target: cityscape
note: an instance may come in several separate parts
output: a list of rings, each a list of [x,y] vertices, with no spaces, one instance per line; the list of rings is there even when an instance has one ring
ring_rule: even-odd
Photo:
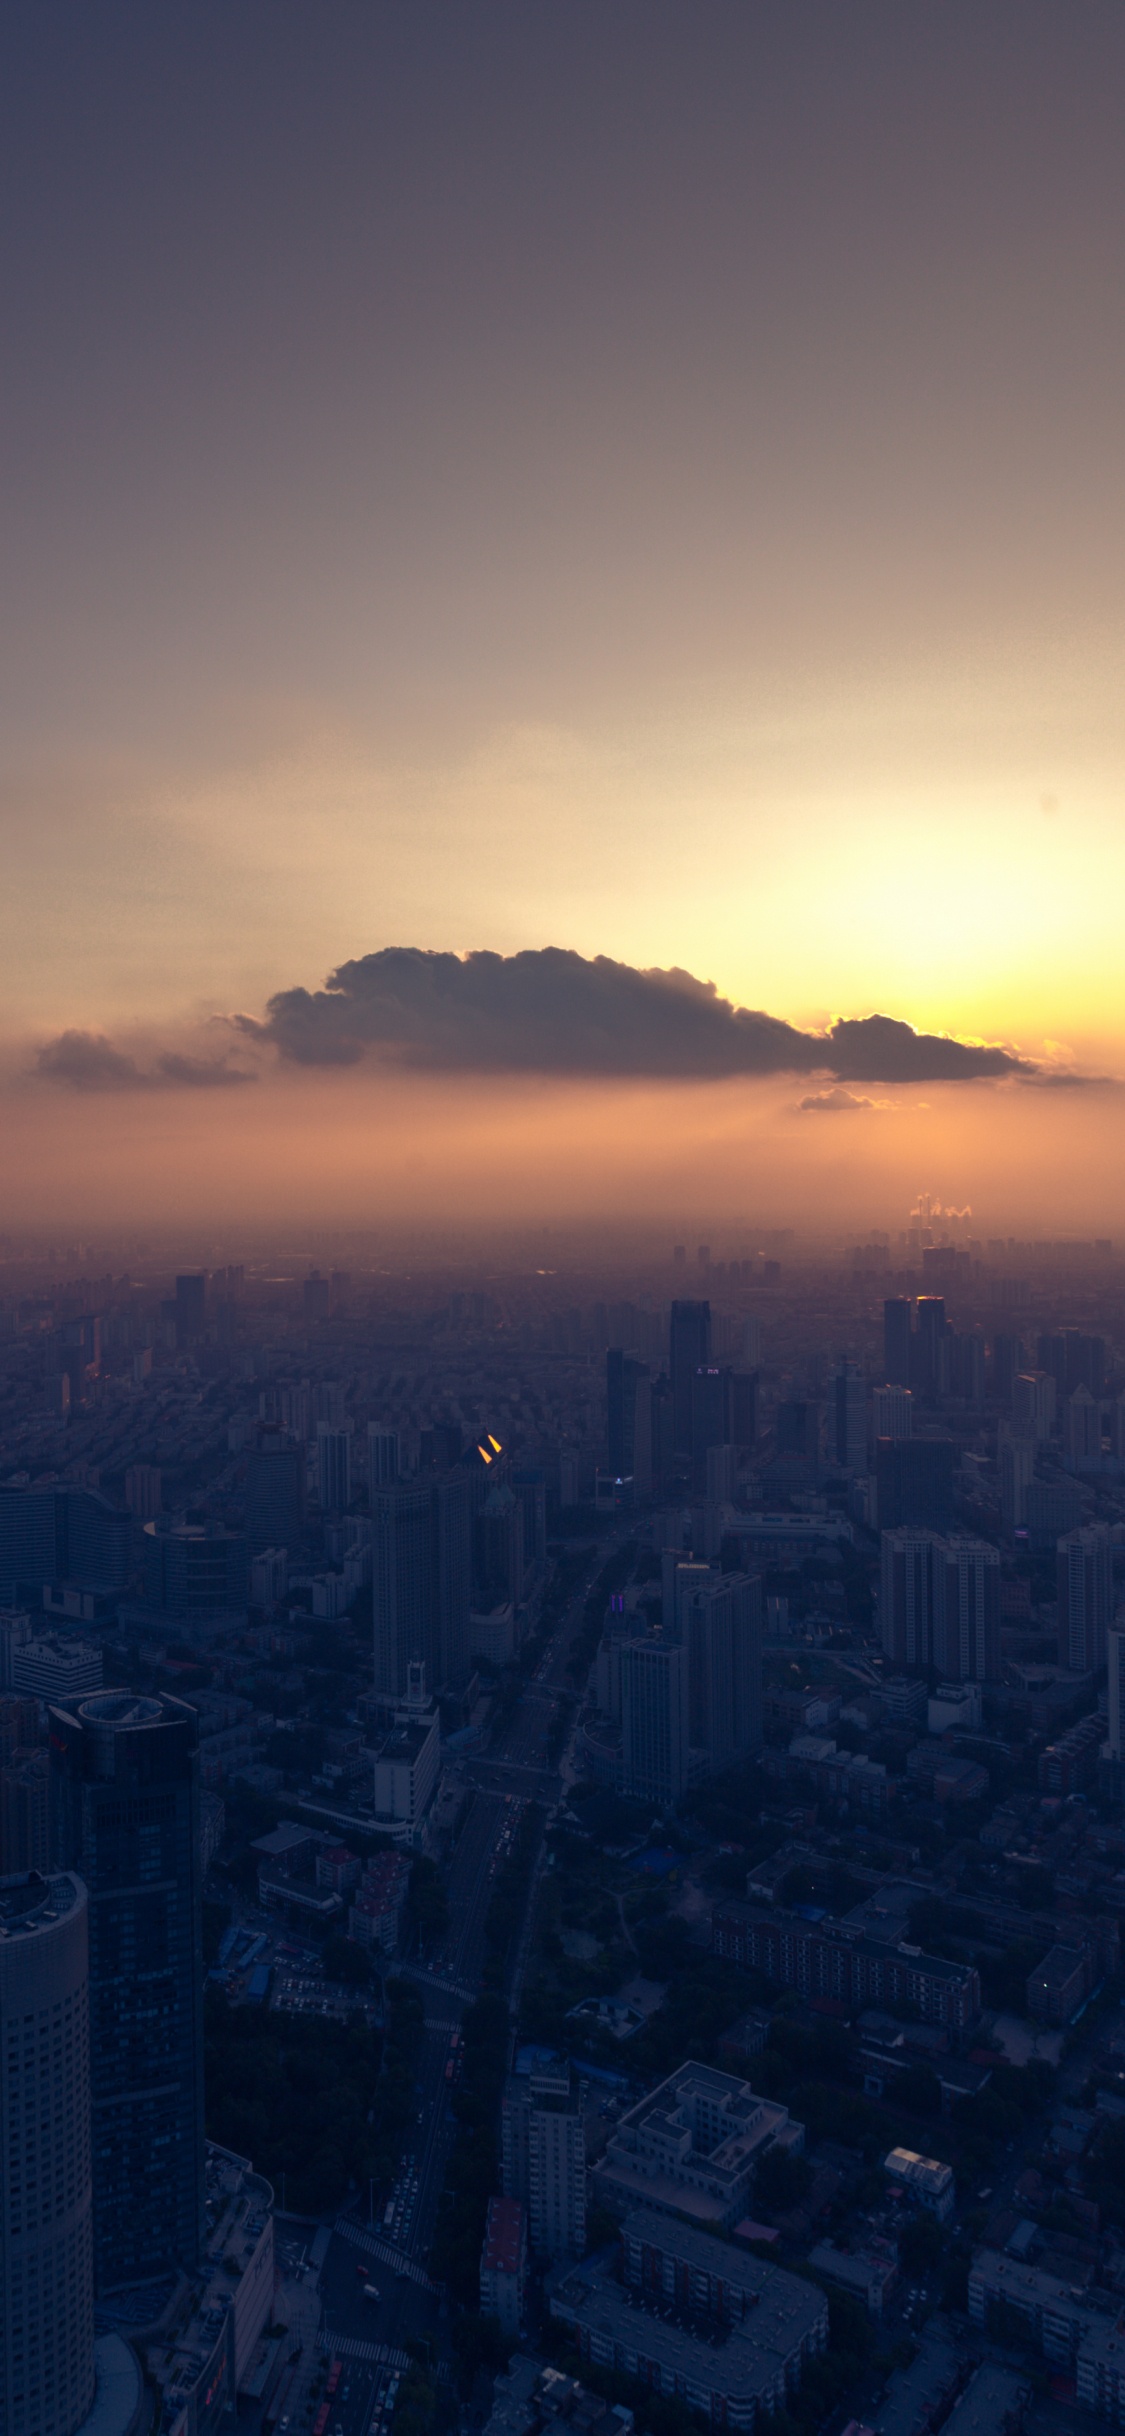
[[[0,2436],[1074,2436],[1125,2423],[1125,731],[1124,10],[1063,0],[324,0],[7,1],[0,46]]]
[[[408,1269],[357,1237],[178,1270],[141,1245],[5,1244],[0,1327],[0,2026],[7,2069],[2,2377],[11,2433],[401,2430],[532,2436],[556,2417],[674,2436],[698,2421],[776,2436],[854,2422],[882,2436],[990,2416],[1043,2432],[1118,2416],[1125,2387],[1125,1605],[1125,1257],[1114,1242],[983,1240],[928,1195],[899,1228],[836,1241],[749,1230],[544,1268],[502,1244]]]

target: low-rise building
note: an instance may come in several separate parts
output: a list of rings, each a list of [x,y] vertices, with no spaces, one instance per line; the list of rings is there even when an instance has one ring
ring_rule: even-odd
[[[888,2299],[899,2279],[895,2260],[867,2250],[844,2251],[825,2241],[816,2245],[809,2252],[809,2264],[819,2274],[860,2300],[873,2318],[881,2318]]]
[[[808,2000],[827,1996],[856,2011],[866,2007],[903,2007],[957,2035],[968,2029],[981,2010],[980,1981],[974,1966],[928,1955],[905,1939],[892,1946],[845,1922],[826,1919],[812,1922],[775,1904],[765,1908],[725,1900],[716,1903],[712,1918],[712,1950],[743,1968],[756,1968],[777,1985],[792,1987]]]
[[[1032,2017],[1063,2027],[1070,2022],[1090,1992],[1093,1983],[1089,1955],[1084,1949],[1055,1944],[1027,1978],[1026,1989],[1027,2010]]]
[[[745,2212],[757,2162],[775,2146],[797,2154],[804,2146],[804,2129],[779,2102],[760,2097],[746,2081],[690,2061],[649,2093],[622,2117],[595,2172],[598,2192],[610,2208],[656,2207],[704,2229],[729,2228]]]
[[[985,2329],[1010,2310],[1020,2319],[1045,2357],[1068,2368],[1091,2338],[1097,2338],[1111,2322],[1102,2311],[1092,2307],[1080,2289],[1048,2273],[986,2248],[974,2255],[968,2283],[968,2310],[972,2321]]]
[[[799,2384],[806,2362],[825,2348],[828,2332],[828,2303],[819,2288],[780,2269],[743,2261],[739,2273],[757,2268],[758,2287],[753,2308],[734,2322],[701,2334],[683,2322],[679,2309],[647,2306],[644,2290],[618,2282],[605,2264],[595,2260],[570,2269],[549,2288],[551,2315],[571,2328],[582,2357],[644,2383],[660,2393],[680,2399],[715,2426],[752,2432],[760,2412],[779,2410]]]
[[[952,2169],[945,2162],[925,2157],[901,2147],[895,2147],[888,2152],[884,2160],[884,2170],[892,2181],[902,2186],[918,2204],[942,2222],[952,2215],[955,2202],[955,2184]]]
[[[1118,2317],[1090,2327],[1080,2339],[1075,2363],[1077,2401],[1103,2418],[1120,2426],[1125,2425],[1125,2316]]]
[[[489,2202],[480,2266],[480,2306],[482,2314],[496,2316],[505,2335],[517,2336],[523,2311],[527,2266],[527,2216],[521,2201],[505,2196],[493,2196]]]

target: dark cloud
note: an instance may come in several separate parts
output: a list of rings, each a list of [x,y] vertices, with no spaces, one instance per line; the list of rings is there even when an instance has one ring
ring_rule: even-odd
[[[270,998],[265,1019],[237,1018],[243,1031],[300,1065],[349,1065],[375,1050],[414,1066],[446,1071],[517,1071],[581,1075],[717,1078],[826,1071],[846,1081],[922,1082],[1033,1075],[1035,1067],[1007,1051],[916,1033],[906,1024],[881,1016],[839,1022],[823,1037],[806,1033],[764,1013],[735,1006],[685,971],[642,971],[609,959],[550,948],[505,957],[484,950],[464,956],[410,949],[386,949],[340,965],[320,991],[292,988]]]
[[[804,1097],[799,1103],[800,1112],[827,1113],[848,1113],[872,1109],[877,1104],[868,1098],[855,1095],[839,1086],[828,1091]]]
[[[117,1049],[105,1035],[73,1028],[40,1048],[33,1071],[40,1077],[85,1092],[112,1092],[174,1088],[224,1088],[252,1082],[257,1078],[225,1061],[201,1059],[171,1053],[160,1056],[151,1068],[142,1067],[133,1057]]]

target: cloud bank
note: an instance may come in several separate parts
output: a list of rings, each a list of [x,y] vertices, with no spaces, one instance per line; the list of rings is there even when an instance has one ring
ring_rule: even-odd
[[[167,1088],[220,1089],[255,1082],[256,1076],[221,1059],[201,1059],[178,1053],[161,1053],[150,1067],[142,1067],[134,1057],[118,1049],[104,1034],[72,1028],[38,1050],[34,1072],[40,1078],[83,1092],[116,1092]]]
[[[828,1071],[840,1080],[916,1083],[1034,1075],[1035,1067],[1008,1050],[917,1033],[908,1025],[882,1015],[838,1021],[826,1035],[809,1034],[763,1012],[739,1007],[684,970],[644,971],[610,959],[551,948],[504,956],[483,950],[464,956],[396,947],[341,964],[318,991],[290,988],[270,997],[264,1019],[237,1018],[244,1035],[276,1049],[284,1060],[306,1066],[352,1065],[374,1051],[407,1065],[439,1072],[532,1072],[572,1076],[719,1079]]]

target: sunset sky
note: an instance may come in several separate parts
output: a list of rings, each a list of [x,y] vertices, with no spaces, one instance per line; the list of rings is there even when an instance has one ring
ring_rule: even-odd
[[[551,7],[448,0],[70,8],[13,0],[0,23],[0,238],[4,888],[0,894],[0,1223],[200,1214],[589,1211],[894,1219],[926,1185],[1000,1226],[1110,1224],[1122,1192],[1125,532],[1125,14],[1068,0],[822,0],[559,0]],[[300,1038],[268,1005],[389,948],[515,956],[552,947],[629,969],[591,1019],[586,965],[503,968],[496,1007],[394,1005],[341,1028],[320,997]],[[950,1080],[933,1053],[752,1050],[734,1017],[697,1018],[686,984],[639,983],[675,970],[809,1038],[873,1013],[1007,1054]]]

